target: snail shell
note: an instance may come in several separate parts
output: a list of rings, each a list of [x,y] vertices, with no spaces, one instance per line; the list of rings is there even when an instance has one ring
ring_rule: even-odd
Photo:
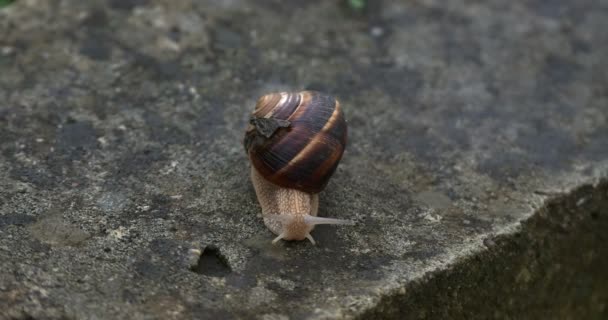
[[[315,224],[350,224],[350,221],[316,217],[318,209],[318,193],[322,191],[335,171],[343,154],[347,138],[347,126],[339,103],[334,97],[314,91],[305,91],[296,93],[273,93],[265,95],[258,100],[245,135],[244,146],[252,165],[251,177],[257,196],[262,208],[265,223],[274,233],[279,235],[273,242],[283,239],[288,240],[300,240],[307,238],[314,243],[310,233]]]
[[[245,148],[253,165],[264,178],[277,185],[287,188],[292,188],[310,193],[318,193],[324,189],[337,167],[345,148],[347,136],[347,129],[345,120],[338,101],[331,96],[315,92],[305,91],[297,93],[276,93],[265,95],[259,99],[251,120],[251,125],[246,134],[245,143]]]

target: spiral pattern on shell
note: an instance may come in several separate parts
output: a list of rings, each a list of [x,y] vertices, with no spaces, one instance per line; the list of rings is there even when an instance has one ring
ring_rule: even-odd
[[[296,93],[283,92],[267,94],[258,100],[245,136],[244,145],[253,166],[266,180],[283,187],[296,189],[310,193],[317,193],[323,190],[337,167],[345,148],[347,137],[347,126],[338,101],[333,97],[319,92],[303,91]]]

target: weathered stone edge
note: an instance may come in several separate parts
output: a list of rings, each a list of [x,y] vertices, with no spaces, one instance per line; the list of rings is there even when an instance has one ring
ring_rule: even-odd
[[[376,305],[356,316],[357,319],[396,319],[439,318],[464,319],[558,317],[593,318],[608,317],[608,305],[594,302],[608,300],[608,253],[608,235],[602,236],[602,230],[608,230],[608,178],[604,177],[579,185],[568,192],[552,195],[527,219],[521,222],[520,227],[502,234],[485,238],[484,243],[487,249],[459,259],[442,270],[432,272],[400,289],[384,295]],[[593,284],[586,287],[567,287],[576,281],[589,282],[590,278]],[[546,274],[552,265],[560,268],[552,275]],[[561,293],[546,289],[549,287],[562,287]],[[583,297],[587,297],[587,301],[580,301],[581,291]]]

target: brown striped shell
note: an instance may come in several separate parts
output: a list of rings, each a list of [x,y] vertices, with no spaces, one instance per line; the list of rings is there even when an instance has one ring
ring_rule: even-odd
[[[267,94],[258,100],[245,136],[244,145],[253,166],[265,179],[277,185],[310,193],[317,193],[323,190],[337,167],[345,148],[347,137],[347,126],[338,101],[333,97],[319,92],[303,91],[298,93],[290,93],[284,92]]]

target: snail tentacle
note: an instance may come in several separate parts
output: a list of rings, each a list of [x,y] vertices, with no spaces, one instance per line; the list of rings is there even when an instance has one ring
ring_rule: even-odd
[[[320,217],[312,216],[305,216],[304,219],[305,223],[311,225],[329,224],[340,225],[355,225],[354,221],[331,218]]]
[[[313,238],[309,232],[307,235],[306,233],[306,238],[313,244],[311,245],[316,245],[316,243],[314,239]]]
[[[285,237],[285,233],[282,233],[274,239],[272,241],[273,246],[275,244],[279,241]]]

